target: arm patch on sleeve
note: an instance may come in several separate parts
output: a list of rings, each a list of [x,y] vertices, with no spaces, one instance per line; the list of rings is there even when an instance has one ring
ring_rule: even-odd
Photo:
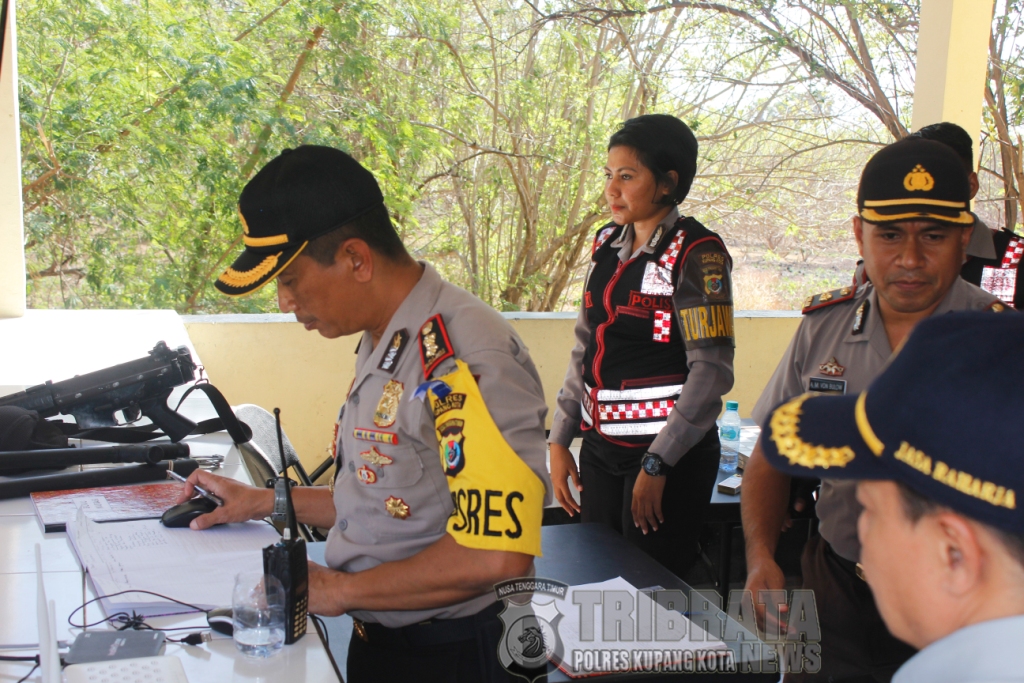
[[[686,251],[674,299],[684,343],[687,350],[715,346],[735,347],[734,310],[732,297],[731,260],[718,237],[707,237],[700,240]]]
[[[714,304],[693,307],[679,310],[679,315],[682,326],[684,341],[687,349],[701,348],[715,345],[734,346],[734,313],[732,304]]]

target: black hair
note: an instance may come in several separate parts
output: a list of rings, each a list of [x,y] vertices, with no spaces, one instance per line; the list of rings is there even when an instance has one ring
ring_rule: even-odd
[[[633,149],[641,163],[653,173],[656,183],[665,183],[671,189],[666,197],[657,199],[657,203],[676,205],[682,202],[687,196],[696,173],[698,142],[690,128],[677,117],[663,114],[650,114],[629,119],[609,140],[608,151],[617,146],[625,146]],[[679,180],[673,184],[669,171],[675,171]]]
[[[949,509],[931,499],[919,493],[901,482],[894,482],[898,487],[904,512],[909,520],[914,524],[927,515]],[[999,540],[1010,555],[1020,564],[1024,566],[1024,537],[979,522]]]
[[[946,145],[955,151],[960,158],[969,174],[974,172],[973,153],[973,140],[966,130],[953,122],[941,122],[923,127],[911,134],[911,136],[936,141]]]
[[[346,240],[356,238],[363,240],[374,251],[393,261],[409,256],[391,221],[386,206],[380,204],[352,220],[310,241],[301,253],[313,259],[320,264],[326,266],[333,264],[338,247]]]

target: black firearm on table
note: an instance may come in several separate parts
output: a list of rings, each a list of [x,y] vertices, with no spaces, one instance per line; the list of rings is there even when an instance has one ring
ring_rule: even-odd
[[[15,406],[35,411],[44,419],[61,413],[72,415],[81,430],[116,426],[115,412],[122,411],[126,422],[133,422],[141,415],[148,418],[175,443],[195,430],[196,424],[167,407],[167,400],[174,388],[194,380],[196,366],[188,349],[182,346],[172,350],[161,340],[145,357],[55,383],[50,381],[0,398],[0,406]]]

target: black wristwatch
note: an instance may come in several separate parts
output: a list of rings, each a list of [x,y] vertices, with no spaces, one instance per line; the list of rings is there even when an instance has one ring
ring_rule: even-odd
[[[641,464],[644,472],[651,476],[663,476],[667,473],[666,471],[670,466],[664,463],[660,456],[656,454],[648,452],[643,457]]]

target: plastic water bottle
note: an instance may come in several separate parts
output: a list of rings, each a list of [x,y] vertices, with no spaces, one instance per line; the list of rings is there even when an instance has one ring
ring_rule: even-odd
[[[720,435],[721,449],[720,470],[730,474],[736,471],[738,462],[741,427],[741,421],[738,411],[738,401],[726,401],[726,410],[721,419]]]

